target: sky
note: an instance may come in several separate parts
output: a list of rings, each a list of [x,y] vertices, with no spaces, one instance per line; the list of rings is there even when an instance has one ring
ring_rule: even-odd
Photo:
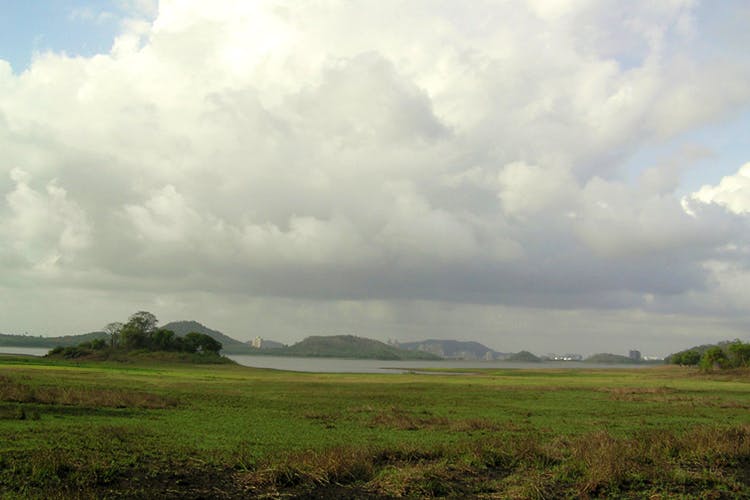
[[[384,340],[458,339],[479,341],[500,352],[527,350],[540,354],[642,351],[657,356],[699,344],[750,336],[750,68],[747,2],[568,0],[383,0],[244,1],[240,0],[38,0],[34,2],[7,0],[0,21],[0,332],[50,336],[92,331],[144,309],[163,321],[192,319],[244,341],[258,336],[290,344],[309,335],[352,334]]]

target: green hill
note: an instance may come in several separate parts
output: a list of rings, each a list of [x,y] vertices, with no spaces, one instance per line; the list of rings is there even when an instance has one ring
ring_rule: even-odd
[[[608,353],[599,353],[588,357],[583,361],[590,363],[617,364],[638,364],[638,361],[635,360],[626,356],[619,355]]]
[[[334,357],[364,359],[399,360],[438,360],[442,358],[433,354],[419,351],[410,351],[397,348],[375,340],[349,335],[336,335],[334,336],[311,336],[289,347],[274,350],[273,354],[304,357]]]
[[[77,345],[83,342],[86,342],[100,338],[106,338],[107,334],[102,331],[97,331],[84,334],[53,337],[39,337],[20,335],[0,334],[0,346],[27,347],[39,347],[43,348],[61,346],[65,347]]]
[[[531,352],[523,350],[517,353],[513,353],[505,359],[505,361],[524,362],[541,362],[542,360]]]
[[[222,343],[222,352],[225,354],[257,354],[259,351],[248,344],[232,338],[218,331],[211,329],[200,323],[195,321],[176,321],[165,324],[161,328],[173,331],[177,336],[184,336],[191,332],[201,333],[209,336]]]

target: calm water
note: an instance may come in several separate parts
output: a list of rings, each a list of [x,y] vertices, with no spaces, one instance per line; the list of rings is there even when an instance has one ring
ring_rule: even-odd
[[[0,346],[0,354],[19,354],[37,356],[43,356],[49,352],[50,348],[19,347],[12,347]]]
[[[266,356],[240,355],[228,355],[228,357],[245,366],[304,372],[351,373],[399,373],[422,370],[428,368],[453,368],[525,369],[596,368],[614,369],[631,368],[638,368],[648,365],[619,365],[595,364],[579,362],[555,362],[533,363],[497,361],[394,361],[327,358],[301,358]]]
[[[649,365],[618,365],[596,364],[577,362],[557,362],[529,363],[494,361],[394,361],[327,358],[301,358],[270,356],[226,355],[243,366],[303,372],[338,373],[400,373],[422,370],[428,368],[447,368],[534,369],[585,368],[601,368],[608,369],[639,368]],[[14,347],[6,347],[0,346],[0,354],[18,354],[38,356],[42,356],[48,352],[48,348]]]

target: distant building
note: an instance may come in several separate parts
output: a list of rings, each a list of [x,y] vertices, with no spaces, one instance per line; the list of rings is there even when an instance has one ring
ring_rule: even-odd
[[[637,350],[630,350],[629,353],[628,357],[633,360],[636,361],[641,361],[642,357],[641,352]]]
[[[581,354],[573,353],[569,353],[561,355],[552,353],[547,355],[547,359],[558,361],[579,361],[583,360],[583,356]]]
[[[251,346],[254,348],[258,349],[262,349],[263,344],[263,340],[262,338],[258,336],[251,341]]]

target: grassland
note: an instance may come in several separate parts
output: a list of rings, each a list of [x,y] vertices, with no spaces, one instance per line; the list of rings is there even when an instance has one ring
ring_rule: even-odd
[[[678,366],[635,370],[486,370],[468,374],[320,374],[277,372],[230,365],[79,363],[5,356],[0,359],[0,495],[4,498],[309,498],[458,497],[481,498],[680,498],[750,498],[750,377],[746,371],[707,376]]]

